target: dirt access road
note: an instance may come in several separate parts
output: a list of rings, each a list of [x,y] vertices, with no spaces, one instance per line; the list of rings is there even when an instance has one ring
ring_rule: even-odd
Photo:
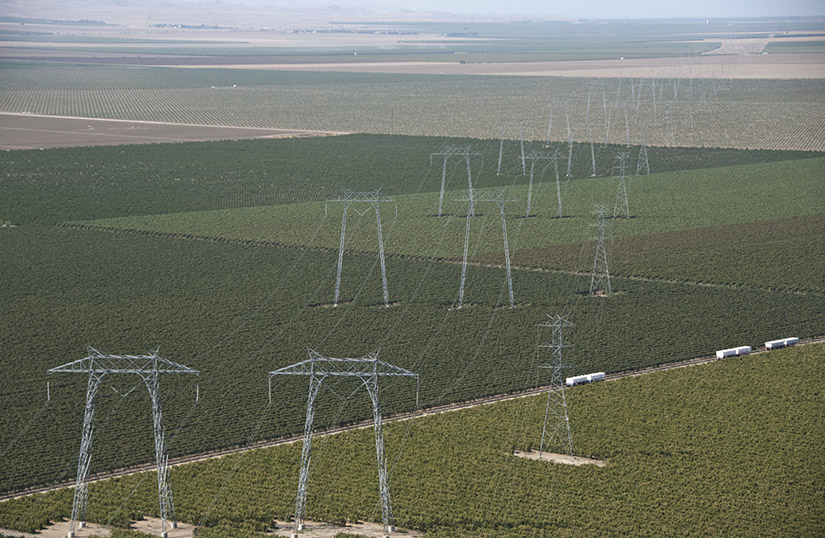
[[[48,148],[177,142],[323,136],[343,133],[331,132],[198,125],[142,121],[132,121],[0,112],[0,149],[43,149]]]

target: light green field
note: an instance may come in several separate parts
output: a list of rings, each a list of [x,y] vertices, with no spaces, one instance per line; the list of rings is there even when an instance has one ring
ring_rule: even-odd
[[[801,160],[629,177],[626,182],[632,219],[614,221],[609,229],[613,237],[634,236],[678,230],[743,223],[822,213],[825,203],[821,174],[825,159]],[[265,241],[288,245],[338,249],[343,211],[341,203],[309,203],[83,221],[86,225],[242,240]],[[507,205],[508,239],[513,250],[580,242],[592,236],[595,218],[591,213],[596,203],[608,206],[608,216],[612,216],[618,182],[617,177],[561,181],[563,213],[571,218],[557,219],[556,185],[553,176],[535,180],[531,213],[538,216],[529,219],[519,218],[525,215],[527,186],[509,187],[507,196],[518,201]],[[415,256],[457,258],[462,256],[466,222],[467,202],[454,201],[467,196],[467,189],[445,192],[444,217],[437,219],[438,192],[431,192],[393,197],[394,201],[381,204],[382,225],[385,231],[384,244],[387,252]],[[478,202],[477,216],[471,220],[472,254],[500,253],[503,249],[500,212],[494,203]],[[369,204],[356,204],[348,211],[346,248],[351,250],[378,251],[375,214]],[[462,181],[461,174],[451,179],[454,185]],[[478,194],[501,192],[487,189]],[[440,177],[431,177],[435,184]]]
[[[539,443],[546,397],[538,396],[386,426],[394,517],[398,527],[423,530],[430,537],[465,537],[720,536],[821,536],[825,530],[825,458],[821,449],[825,439],[822,377],[812,374],[825,357],[825,345],[815,345],[720,361],[712,364],[579,387],[567,391],[575,454],[606,460],[607,467],[578,467],[514,458],[513,449],[535,448]],[[273,518],[286,519],[293,509],[300,443],[172,468],[171,475],[179,520],[204,526],[203,534],[212,537],[263,536]],[[313,469],[308,486],[307,519],[328,521],[379,519],[372,431],[363,430],[315,440],[313,447]],[[152,472],[91,485],[89,519],[121,525],[142,514],[157,513],[156,486]],[[71,490],[9,502],[0,515],[0,526],[25,528],[70,515]]]

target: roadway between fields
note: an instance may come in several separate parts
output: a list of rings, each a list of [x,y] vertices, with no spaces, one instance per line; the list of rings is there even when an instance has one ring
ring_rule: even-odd
[[[423,417],[461,410],[539,395],[548,392],[549,386],[545,385],[515,392],[489,396],[472,400],[436,406],[408,413],[401,413],[384,418],[382,423],[387,424],[407,421]],[[169,466],[175,466],[224,457],[228,455],[242,453],[253,450],[291,444],[302,441],[303,434],[266,441],[260,441],[243,446],[217,450],[169,459]],[[664,371],[710,363],[725,359],[719,359],[713,355],[693,358],[643,369],[606,375],[604,381],[612,381]],[[155,463],[147,463],[129,468],[99,473],[89,478],[88,483],[96,482],[155,470]],[[73,487],[76,481],[72,480],[57,484],[26,489],[22,491],[0,494],[0,502],[66,488]],[[372,428],[374,423],[370,420],[354,424],[331,428],[313,434],[313,438],[330,436],[349,431]],[[825,334],[800,341],[797,346],[807,345],[825,342]],[[751,355],[769,352],[764,347],[751,352]]]

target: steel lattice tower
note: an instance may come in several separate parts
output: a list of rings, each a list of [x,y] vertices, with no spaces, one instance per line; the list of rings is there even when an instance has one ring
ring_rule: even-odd
[[[503,155],[504,143],[506,135],[512,130],[518,130],[521,156],[522,174],[526,176],[526,162],[524,142],[524,134],[525,126],[521,123],[514,124],[504,124],[500,125],[500,148],[497,166],[497,175],[500,175]]]
[[[650,173],[647,148],[646,135],[646,125],[644,123],[642,127],[640,148],[638,158],[636,171],[636,175],[640,175],[642,174],[649,175]]]
[[[395,201],[390,198],[384,198],[380,196],[380,190],[365,192],[355,192],[345,188],[343,195],[338,198],[327,202],[342,202],[344,206],[342,217],[342,222],[336,278],[333,306],[338,306],[343,258],[347,215],[349,207],[354,203],[368,203],[374,210],[376,215],[377,231],[383,291],[384,306],[389,306],[385,260],[382,229],[380,214],[380,203]],[[367,210],[358,213],[363,215]]]
[[[309,348],[309,359],[290,365],[269,373],[270,397],[271,402],[271,382],[273,376],[307,376],[310,380],[299,476],[298,491],[296,499],[293,538],[297,538],[298,532],[304,528],[304,520],[311,453],[312,435],[316,399],[325,379],[329,377],[343,377],[356,378],[367,390],[372,406],[379,484],[379,490],[382,512],[383,531],[385,538],[394,530],[393,526],[392,509],[386,463],[380,406],[378,380],[382,377],[406,377],[419,379],[419,375],[379,360],[377,351],[360,358],[328,358]]]
[[[572,166],[573,144],[573,137],[575,132],[575,128],[571,127],[569,118],[569,114],[566,114],[567,133],[568,137],[567,139],[568,143],[568,157],[567,164],[566,177],[571,177],[572,173]]]
[[[597,223],[591,226],[597,227],[597,247],[590,287],[590,295],[596,294],[599,290],[603,290],[606,295],[611,295],[611,289],[605,242],[605,220],[606,206],[597,206],[593,214],[597,215]]]
[[[620,161],[616,168],[619,170],[620,178],[616,199],[613,212],[613,217],[614,219],[620,216],[630,219],[629,205],[627,197],[626,184],[627,161],[629,158],[629,154],[625,152],[619,152],[616,157]]]
[[[556,170],[556,176],[558,180],[558,169],[557,164],[558,154],[557,150],[549,151],[540,151],[536,150],[529,153],[526,158],[531,161],[528,188],[526,213],[525,217],[530,217],[532,194],[533,189],[534,169],[537,161],[544,160],[551,160],[555,164]]]
[[[517,199],[506,199],[506,188],[497,194],[483,195],[477,198],[477,202],[491,202],[496,204],[500,211],[502,227],[504,251],[505,251],[506,275],[508,287],[510,308],[514,307],[514,299],[511,274],[511,266],[509,252],[508,239],[506,226],[505,205],[507,203],[517,202]],[[457,308],[461,308],[463,304],[469,245],[470,227],[470,215],[468,214],[466,222],[462,269]],[[459,199],[455,201],[466,201],[466,199]]]
[[[472,177],[471,173],[470,156],[479,156],[483,153],[479,151],[472,151],[470,146],[463,147],[453,146],[446,146],[439,152],[431,153],[431,160],[433,156],[444,156],[443,162],[438,211],[438,217],[442,216],[443,199],[445,190],[446,175],[448,160],[451,156],[463,157],[466,162],[470,203],[470,212],[474,214],[474,205],[472,201],[473,195]]]
[[[199,371],[159,357],[156,351],[150,354],[140,355],[112,355],[103,353],[87,345],[87,357],[47,370],[47,375],[58,373],[82,373],[88,375],[85,410],[72,510],[68,538],[73,538],[77,527],[85,527],[88,496],[88,481],[94,435],[94,416],[96,400],[100,386],[106,376],[112,374],[135,374],[139,376],[149,392],[152,404],[153,426],[162,538],[167,538],[169,525],[168,520],[171,519],[171,528],[177,528],[171,487],[168,481],[168,455],[162,413],[159,384],[161,375],[177,373],[198,375]]]
[[[561,446],[565,453],[573,457],[573,447],[566,401],[563,369],[570,367],[563,363],[562,356],[563,349],[573,347],[565,342],[563,338],[563,329],[573,325],[563,317],[558,315],[552,316],[548,315],[549,320],[539,324],[538,328],[539,332],[544,328],[552,328],[552,342],[538,343],[537,354],[541,348],[550,348],[552,353],[550,364],[539,365],[539,368],[550,369],[551,375],[548,396],[539,452],[539,458],[546,447],[554,444]]]

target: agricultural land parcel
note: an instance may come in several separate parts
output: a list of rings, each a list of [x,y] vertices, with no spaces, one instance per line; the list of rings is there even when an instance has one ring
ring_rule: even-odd
[[[615,295],[607,300],[586,298],[594,246],[589,240],[592,203],[614,198],[617,178],[587,178],[589,155],[577,149],[573,179],[561,181],[566,218],[557,220],[553,167],[535,175],[533,218],[523,219],[525,186],[514,144],[508,148],[501,176],[495,176],[495,156],[472,161],[479,189],[507,186],[516,203],[507,208],[512,257],[521,264],[555,271],[515,270],[516,309],[506,309],[500,221],[495,209],[481,205],[472,225],[471,257],[493,265],[469,268],[465,309],[450,310],[457,293],[466,206],[452,200],[466,196],[464,163],[448,166],[447,217],[435,218],[441,164],[430,167],[428,154],[451,140],[371,135],[351,135],[328,138],[77,148],[3,153],[3,211],[18,227],[0,229],[2,249],[16,254],[2,259],[4,317],[0,336],[6,358],[1,377],[8,381],[3,446],[10,446],[2,480],[4,490],[69,478],[76,456],[77,428],[83,397],[83,379],[52,378],[52,404],[43,404],[45,369],[78,358],[87,342],[110,351],[144,350],[161,344],[163,355],[201,370],[201,402],[194,408],[192,380],[164,380],[164,402],[173,455],[244,444],[301,430],[303,386],[276,386],[277,417],[256,424],[266,404],[265,372],[304,358],[307,345],[331,355],[381,347],[382,358],[422,374],[421,403],[427,406],[531,387],[535,382],[535,326],[550,312],[567,312],[576,325],[568,336],[577,344],[575,371],[620,371],[702,355],[735,342],[756,345],[778,335],[814,336],[822,333],[825,285],[816,269],[822,256],[821,158],[790,152],[651,148],[651,163],[671,172],[629,178],[633,219],[614,222],[615,242],[644,241],[639,260],[624,252],[613,265]],[[147,413],[146,400],[140,392],[125,400],[111,390],[101,395],[95,472],[151,459],[151,423],[123,419]],[[377,263],[374,213],[350,214],[347,246],[362,253],[345,256],[342,289],[343,307],[319,307],[332,301],[341,206],[323,203],[345,186],[366,190],[380,187],[397,201],[382,205],[392,309],[383,308]],[[734,272],[723,262],[695,264],[692,250],[670,250],[698,233],[706,249],[721,254],[739,226],[767,230],[784,243],[804,228],[793,271],[764,271],[776,263],[774,257],[738,255]],[[319,425],[362,419],[367,409],[329,396],[320,402]],[[411,408],[413,387],[398,384],[381,398],[387,413]],[[736,194],[747,202],[724,218],[725,198]],[[546,259],[536,255],[540,248],[561,249],[569,255]],[[487,152],[497,153],[497,142],[464,140]],[[786,178],[784,195],[777,195],[777,175]],[[121,395],[133,385],[111,380]],[[27,427],[38,435],[14,436]],[[304,229],[303,238],[289,234],[296,227]]]
[[[473,537],[504,536],[508,537],[724,534],[743,536],[817,536],[825,532],[825,506],[822,444],[825,432],[821,402],[822,377],[809,375],[825,357],[825,347],[819,344],[577,388],[567,392],[577,453],[607,460],[607,468],[558,465],[513,457],[513,450],[537,446],[546,398],[533,397],[386,426],[386,446],[392,457],[393,510],[398,526],[429,531],[426,536]],[[299,443],[172,468],[171,475],[176,488],[176,506],[180,520],[202,525],[199,536],[261,538],[274,517],[285,518],[291,513],[300,447]],[[308,484],[308,518],[336,522],[373,519],[377,499],[370,431],[359,431],[315,440],[313,458],[317,464]],[[150,472],[91,485],[89,519],[116,525],[128,525],[129,520],[156,513],[155,483]],[[46,522],[68,517],[71,507],[71,489],[10,502],[0,517],[0,526],[34,530]]]
[[[164,402],[173,455],[243,444],[301,430],[304,386],[276,386],[273,415],[266,410],[265,372],[301,359],[308,344],[330,355],[381,348],[381,358],[422,374],[422,404],[431,405],[534,386],[536,326],[548,312],[566,312],[576,325],[567,336],[576,343],[575,371],[620,371],[701,355],[733,342],[755,345],[777,335],[818,336],[823,325],[821,158],[801,153],[703,151],[710,161],[697,166],[694,149],[651,147],[653,177],[630,179],[632,219],[613,223],[614,297],[586,298],[593,244],[586,241],[593,202],[613,202],[617,179],[564,180],[565,219],[550,219],[555,202],[552,166],[538,172],[532,219],[512,219],[523,212],[526,189],[512,146],[507,145],[504,175],[493,176],[497,141],[358,137],[323,140],[259,141],[9,153],[4,164],[2,220],[20,226],[0,229],[0,248],[15,255],[1,260],[3,319],[4,433],[1,490],[57,481],[73,476],[84,380],[52,378],[53,402],[43,403],[44,369],[79,357],[86,342],[112,352],[162,347],[162,354],[202,370],[201,403],[195,406],[191,380],[165,380]],[[29,57],[39,63],[4,62],[0,71],[0,108],[18,112],[218,125],[498,137],[501,123],[524,119],[530,138],[545,138],[554,101],[552,140],[565,140],[564,117],[570,117],[577,141],[588,141],[585,118],[598,142],[638,144],[644,130],[649,144],[823,150],[822,80],[736,81],[737,64],[691,56],[713,44],[644,44],[631,54],[688,54],[652,79],[613,79],[592,87],[585,79],[337,73],[267,72],[243,69],[172,69],[42,63],[45,47],[64,60],[101,55],[103,62],[126,63],[147,52],[178,66],[174,52],[192,54],[179,43],[116,42],[29,36],[26,47],[46,46]],[[507,187],[520,202],[507,211],[513,259],[525,268],[514,275],[517,309],[506,309],[499,217],[491,206],[473,221],[471,256],[483,266],[469,268],[466,309],[450,310],[455,301],[465,206],[452,200],[465,196],[462,162],[448,168],[448,217],[435,219],[439,160],[429,169],[426,156],[446,142],[471,143],[486,154],[475,174],[478,188]],[[458,473],[454,491],[417,472],[429,460],[415,456],[411,478],[477,502],[446,523],[442,503],[434,502],[431,515],[405,513],[403,495],[423,490],[401,488],[401,521],[439,535],[540,535],[549,520],[548,505],[528,500],[548,483],[516,497],[508,481],[519,474],[502,474],[494,501],[462,491],[475,483]],[[133,385],[113,378],[100,401],[94,472],[151,460],[151,428],[145,394],[121,398]],[[345,257],[342,308],[324,308],[331,300],[340,207],[320,203],[343,188],[382,189],[397,202],[382,205],[393,308],[383,309],[375,251],[375,215],[351,216],[348,245],[361,252]],[[183,499],[180,517],[213,525],[215,535],[239,536],[238,527],[263,529],[273,515],[288,515],[297,457],[293,449],[280,472],[283,495],[263,509],[241,500],[210,511]],[[706,483],[681,483],[668,490],[678,512],[649,502],[662,496],[642,494],[628,514],[611,494],[604,496],[621,532],[647,530],[635,514],[664,513],[665,528],[680,528],[699,517],[676,521],[686,491],[702,491],[694,506],[702,515],[742,499],[738,479],[714,482],[725,501],[715,504]],[[709,523],[740,534],[804,529],[818,535],[819,505],[808,511],[790,506],[779,517],[758,515]],[[661,475],[715,477],[715,467],[665,440],[680,438],[666,427],[662,442],[644,455],[644,468],[662,472],[649,459],[687,458],[692,463]],[[372,474],[363,468],[358,511],[344,513],[351,498],[316,504],[318,519],[373,518]],[[525,44],[492,46],[480,39],[464,51],[483,61],[554,60],[545,50],[535,58]],[[325,395],[319,403],[318,424],[327,425],[365,418],[364,402]],[[124,524],[145,509],[125,510],[131,483],[121,493],[100,496],[100,518]],[[385,412],[410,409],[414,387],[396,383],[381,394]],[[366,51],[369,61],[438,60],[439,42],[417,57],[408,51]],[[806,493],[818,468],[802,454],[785,467]],[[617,144],[597,150],[598,175],[611,175]],[[205,41],[194,48],[225,64],[232,48]],[[588,145],[576,145],[573,178],[588,176]],[[54,512],[33,510],[35,526],[66,511],[68,493],[61,492]],[[816,442],[822,415],[801,411],[813,419],[797,447]],[[473,436],[475,440],[521,428],[510,419],[495,419],[498,429]],[[303,226],[303,238],[264,229],[262,218],[277,226]],[[493,458],[466,470],[489,485]],[[605,57],[605,41],[600,50],[568,50],[564,59]],[[291,62],[331,54],[323,50],[292,50]],[[671,429],[691,422],[652,410],[640,416],[662,416]],[[636,482],[659,490],[663,479],[633,472]],[[361,441],[349,461],[369,462],[369,444]],[[812,499],[775,489],[759,498]],[[776,252],[791,259],[794,270],[777,271]],[[506,435],[507,455],[519,438],[528,449],[534,438]],[[583,445],[589,455],[611,459],[611,452]],[[219,490],[192,481],[194,496]],[[542,402],[537,402],[525,423],[538,423]],[[748,493],[777,485],[758,478]],[[537,518],[523,511],[530,503],[543,507]],[[146,481],[138,497],[153,505]],[[696,244],[706,248],[712,258],[696,257]],[[507,463],[537,476],[528,463]],[[273,63],[264,49],[260,55],[259,66]],[[695,78],[696,63],[712,77]],[[220,467],[216,483],[233,474]],[[347,476],[337,464],[334,479]],[[436,234],[424,243],[422,230]]]
[[[339,73],[229,69],[187,69],[4,62],[0,63],[0,109],[8,112],[175,123],[315,131],[391,133],[488,138],[499,137],[502,125],[520,122],[523,128],[504,133],[509,138],[545,139],[548,130],[553,141],[567,140],[566,118],[570,119],[576,141],[589,141],[588,123],[595,141],[639,144],[644,133],[649,145],[812,150],[825,150],[825,79],[785,80],[682,79],[605,79],[595,88],[585,78]]]

